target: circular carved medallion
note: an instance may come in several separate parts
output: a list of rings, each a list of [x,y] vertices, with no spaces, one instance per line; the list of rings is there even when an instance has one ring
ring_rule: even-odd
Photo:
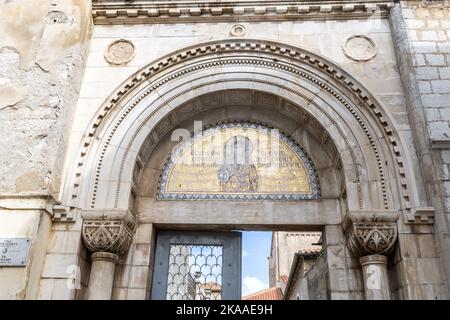
[[[349,58],[355,61],[359,61],[361,62],[368,61],[372,59],[376,56],[377,52],[377,48],[375,44],[372,39],[364,35],[353,35],[345,40],[342,48],[345,55]]]
[[[127,40],[121,39],[113,42],[108,46],[105,52],[105,58],[109,63],[117,65],[124,64],[132,60],[134,56],[135,47],[134,47],[133,43]]]
[[[235,36],[244,36],[246,33],[246,29],[243,25],[239,24],[237,24],[232,27],[230,31],[230,35]]]

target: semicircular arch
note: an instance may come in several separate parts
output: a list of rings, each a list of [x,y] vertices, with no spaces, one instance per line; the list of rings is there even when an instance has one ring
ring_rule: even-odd
[[[368,91],[351,76],[329,61],[305,50],[277,43],[244,39],[211,42],[180,50],[148,65],[132,76],[107,99],[92,121],[82,144],[77,168],[69,189],[73,207],[104,208],[111,204],[116,208],[126,208],[131,185],[133,168],[142,146],[154,128],[174,110],[181,105],[196,97],[213,92],[238,89],[255,90],[279,96],[293,105],[304,110],[313,117],[325,128],[335,144],[343,164],[346,180],[346,188],[357,204],[354,209],[408,209],[415,190],[409,190],[402,153],[406,152],[402,147],[401,139],[394,129],[392,118]],[[394,184],[386,182],[392,179]]]

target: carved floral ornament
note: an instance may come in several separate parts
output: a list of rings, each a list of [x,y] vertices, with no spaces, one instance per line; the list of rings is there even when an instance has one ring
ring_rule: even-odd
[[[397,237],[397,228],[396,223],[390,222],[392,223],[354,223],[351,230],[349,230],[347,238],[347,244],[350,250],[355,256],[360,257],[368,255],[377,254],[388,255],[393,248]]]
[[[190,47],[166,56],[148,65],[129,79],[108,98],[99,110],[92,122],[92,126],[87,133],[78,161],[79,165],[75,171],[72,199],[76,200],[78,196],[83,167],[88,159],[89,149],[94,141],[100,127],[105,127],[102,122],[111,120],[108,114],[118,106],[123,106],[123,99],[130,96],[134,90],[142,89],[142,85],[149,83],[142,92],[121,111],[122,115],[118,118],[117,123],[111,124],[111,132],[105,134],[108,138],[101,147],[101,155],[96,166],[96,171],[101,173],[103,157],[116,130],[121,123],[142,100],[161,86],[168,85],[176,78],[198,70],[204,66],[200,65],[177,72],[177,68],[165,78],[157,77],[170,68],[176,68],[177,64],[183,64],[188,61],[208,56],[216,56],[220,57],[227,53],[234,54],[241,52],[245,54],[253,52],[259,55],[263,54],[289,61],[290,67],[283,66],[277,63],[255,60],[256,63],[270,64],[270,68],[280,68],[284,71],[303,78],[321,87],[340,101],[357,120],[367,135],[373,148],[379,166],[381,185],[385,208],[388,208],[387,192],[384,180],[383,163],[383,158],[369,129],[357,110],[338,92],[316,78],[297,69],[296,64],[309,66],[330,77],[343,88],[347,88],[353,95],[357,96],[362,105],[377,119],[377,124],[385,133],[394,153],[399,177],[403,181],[401,185],[406,209],[410,206],[410,202],[403,161],[401,155],[401,149],[397,135],[388,122],[389,118],[382,108],[364,88],[354,79],[332,63],[321,57],[301,49],[282,44],[272,42],[246,39],[242,40],[235,39],[210,42]],[[91,202],[91,208],[95,207],[98,181],[93,181],[94,185]],[[224,63],[229,61],[215,60],[211,63]],[[237,63],[247,63],[242,59],[236,59]],[[153,114],[160,110],[156,108]],[[121,191],[118,188],[116,193]]]
[[[132,240],[132,230],[122,221],[108,221],[95,220],[91,221],[84,221],[83,223],[82,232],[84,243],[91,252],[106,252],[120,255],[125,253],[128,249]]]
[[[344,228],[347,240],[347,245],[352,254],[359,258],[364,256],[377,254],[384,255],[389,255],[393,249],[397,238],[397,213],[377,214],[358,213],[344,220]]]

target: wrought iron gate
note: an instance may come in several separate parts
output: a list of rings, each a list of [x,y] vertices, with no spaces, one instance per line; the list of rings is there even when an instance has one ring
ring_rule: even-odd
[[[241,232],[195,232],[173,231],[159,231],[157,237],[151,299],[158,300],[239,300],[241,296]]]

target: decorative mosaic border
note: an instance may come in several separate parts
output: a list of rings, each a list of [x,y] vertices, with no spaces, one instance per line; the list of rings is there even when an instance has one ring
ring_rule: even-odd
[[[204,136],[221,129],[236,128],[268,129],[272,129],[271,127],[257,123],[249,122],[231,122],[227,123],[222,123],[210,126],[200,134],[193,134],[191,140],[184,141],[177,146],[167,161],[165,165],[158,184],[157,200],[256,200],[279,201],[287,201],[318,200],[320,197],[320,187],[318,177],[315,169],[310,158],[301,146],[280,131],[280,139],[288,145],[302,160],[309,178],[311,187],[311,194],[283,194],[279,193],[269,194],[247,194],[243,193],[235,194],[231,193],[227,194],[181,193],[172,193],[166,192],[166,188],[170,173],[176,161],[188,145]]]

